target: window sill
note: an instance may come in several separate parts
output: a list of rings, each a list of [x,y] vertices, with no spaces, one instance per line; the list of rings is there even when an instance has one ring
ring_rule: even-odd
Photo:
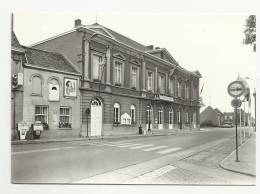
[[[58,128],[58,130],[72,130],[72,128],[60,127],[62,128]]]
[[[42,97],[44,96],[40,94],[36,94],[32,93],[31,96],[37,96]]]

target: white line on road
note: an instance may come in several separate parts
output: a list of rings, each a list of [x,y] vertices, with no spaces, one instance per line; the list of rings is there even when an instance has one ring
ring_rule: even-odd
[[[182,148],[176,147],[173,148],[165,149],[161,151],[155,152],[161,154],[165,154],[176,151],[180,150]]]
[[[142,148],[149,147],[153,146],[155,144],[150,144],[146,145],[142,145],[128,148],[131,149],[138,149]]]
[[[149,181],[165,174],[171,171],[176,169],[176,167],[174,166],[168,165],[163,167],[150,172],[137,177],[129,180],[124,183],[129,184],[138,184],[149,183]]]
[[[70,149],[74,147],[58,147],[56,148],[41,149],[33,150],[22,151],[16,152],[12,152],[12,155],[29,154],[30,153],[44,152],[51,151],[57,151],[61,150]]]
[[[117,146],[118,147],[122,148],[136,146],[141,145],[143,144],[127,144],[129,145]]]
[[[163,148],[167,148],[169,146],[157,146],[155,147],[149,148],[142,150],[145,151],[151,151],[158,150]]]

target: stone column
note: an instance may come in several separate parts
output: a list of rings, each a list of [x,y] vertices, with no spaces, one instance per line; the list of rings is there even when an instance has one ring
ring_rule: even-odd
[[[139,79],[142,80],[142,91],[146,91],[145,83],[146,81],[146,64],[143,58],[142,63],[142,75],[141,73],[142,77],[142,78]]]
[[[89,54],[90,50],[90,45],[88,41],[86,39],[85,44],[85,54],[84,52],[85,56],[85,67],[84,65],[85,73],[84,78],[85,80],[89,80],[89,68],[90,64],[88,63],[90,63],[89,58],[90,52]]]
[[[111,78],[110,74],[111,68],[111,47],[109,46],[107,47],[106,56],[106,60],[107,58],[106,65],[106,84],[110,85],[111,83]]]
[[[165,94],[168,95],[169,93],[169,83],[168,80],[169,82],[168,78],[169,80],[168,73],[166,73],[165,80]]]

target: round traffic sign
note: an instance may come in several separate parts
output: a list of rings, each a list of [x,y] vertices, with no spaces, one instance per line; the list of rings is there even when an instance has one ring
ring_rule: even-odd
[[[232,107],[237,108],[241,106],[242,105],[242,101],[239,99],[236,98],[232,100],[231,103]]]
[[[244,94],[245,90],[245,88],[244,84],[240,81],[235,81],[231,82],[228,86],[227,90],[230,96],[234,97],[238,97]]]

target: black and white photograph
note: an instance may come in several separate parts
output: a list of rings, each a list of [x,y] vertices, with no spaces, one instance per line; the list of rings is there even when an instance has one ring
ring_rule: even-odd
[[[84,14],[12,13],[10,17],[11,27],[11,183],[16,184],[46,183],[57,184],[76,184],[170,185],[255,185],[256,173],[256,46],[256,15],[152,15]]]

